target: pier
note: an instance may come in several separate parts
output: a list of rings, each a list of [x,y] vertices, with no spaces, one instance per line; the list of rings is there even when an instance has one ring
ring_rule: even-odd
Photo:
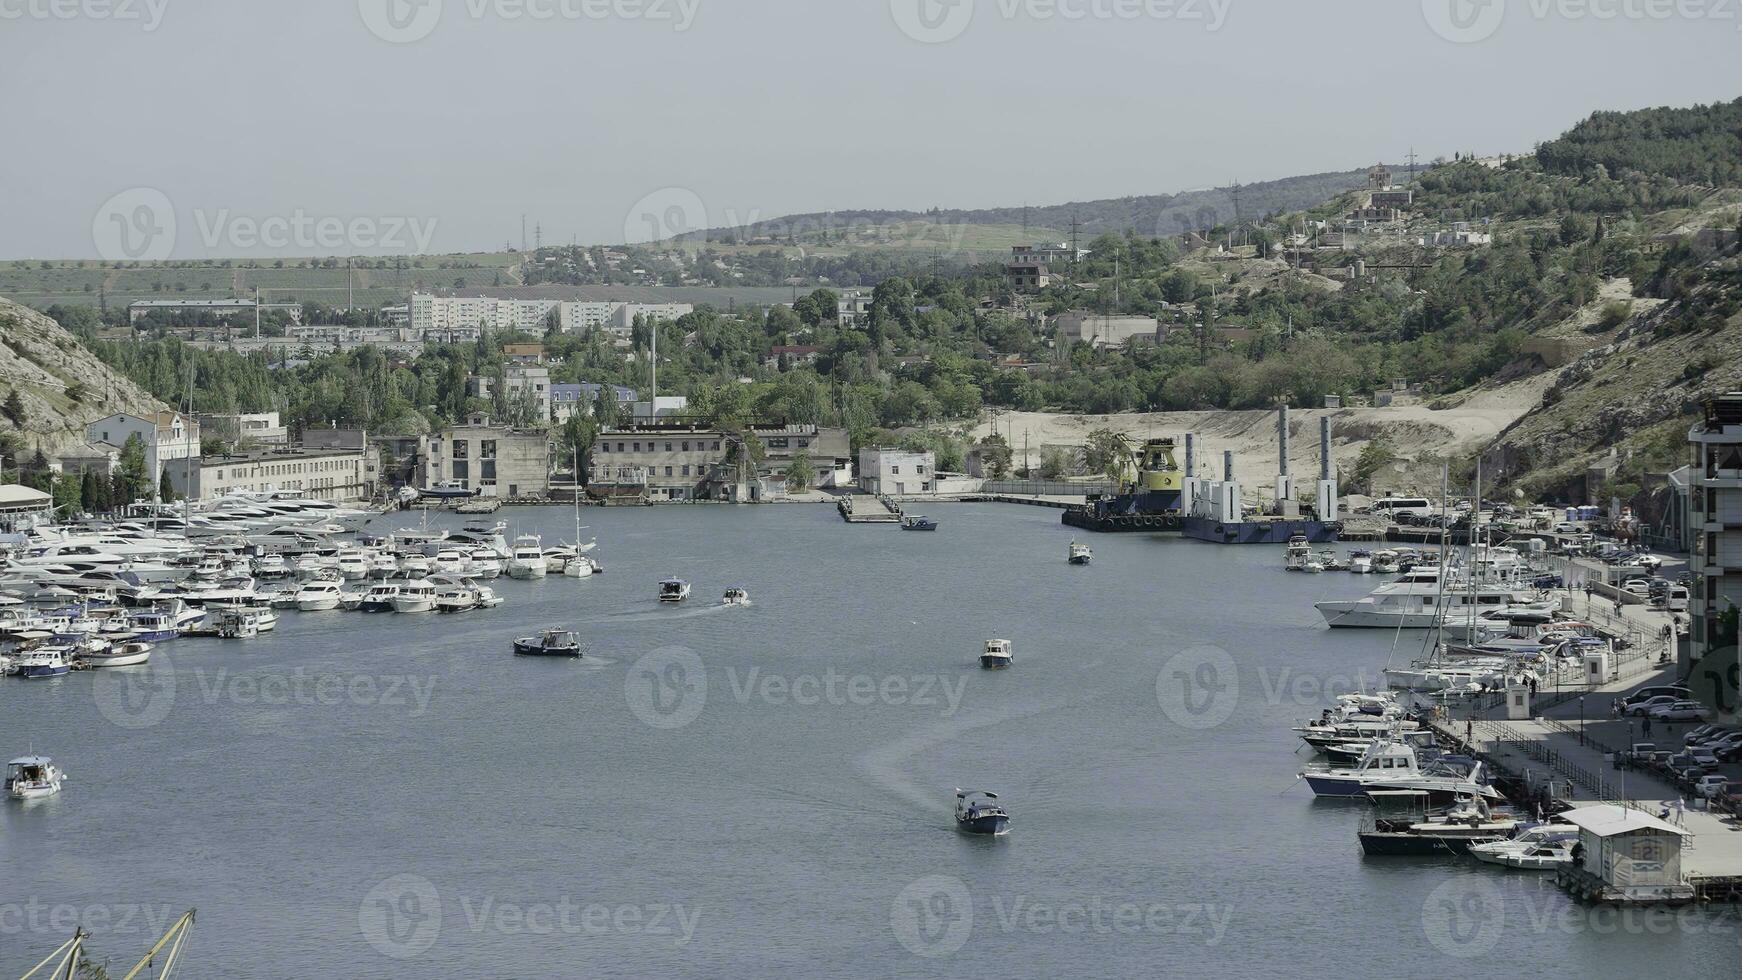
[[[901,518],[899,512],[884,498],[867,494],[850,494],[839,498],[837,506],[844,520],[853,524],[892,524],[899,523]]]

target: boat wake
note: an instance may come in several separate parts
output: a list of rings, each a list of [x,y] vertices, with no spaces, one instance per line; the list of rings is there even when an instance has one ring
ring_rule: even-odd
[[[855,765],[871,783],[914,807],[916,811],[926,814],[940,813],[947,817],[953,815],[953,802],[945,791],[936,787],[924,788],[914,783],[905,770],[905,763],[920,753],[940,747],[978,730],[1008,724],[1013,721],[1061,709],[1068,706],[1063,702],[1050,702],[1029,707],[953,718],[910,733],[892,742],[871,749],[856,760]]]

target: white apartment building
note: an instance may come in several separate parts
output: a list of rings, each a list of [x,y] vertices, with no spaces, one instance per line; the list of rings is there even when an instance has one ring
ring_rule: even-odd
[[[171,410],[144,416],[120,413],[89,423],[86,432],[87,441],[123,448],[131,436],[138,435],[144,445],[145,468],[152,492],[156,493],[166,464],[198,456],[200,452],[200,427],[198,422]]]
[[[170,467],[170,482],[179,494],[194,500],[210,500],[231,494],[291,491],[330,501],[342,503],[369,499],[374,493],[374,453],[369,449],[288,449],[200,458],[191,466]]]
[[[933,492],[936,488],[935,454],[931,451],[915,452],[892,448],[868,448],[861,449],[859,456],[859,485],[867,493],[901,495]]]
[[[1694,534],[1694,550],[1689,562],[1693,585],[1690,604],[1689,681],[1694,697],[1718,711],[1717,721],[1733,723],[1742,713],[1739,685],[1737,609],[1742,608],[1742,391],[1721,396],[1707,404],[1703,420],[1692,428],[1689,435],[1696,457],[1688,472],[1690,488],[1690,526]]]
[[[410,302],[410,322],[412,329],[423,336],[436,339],[459,336],[456,332],[469,332],[474,337],[483,329],[497,332],[516,331],[543,333],[550,313],[558,308],[560,301],[552,299],[515,299],[481,296],[438,296],[431,294],[413,293]]]

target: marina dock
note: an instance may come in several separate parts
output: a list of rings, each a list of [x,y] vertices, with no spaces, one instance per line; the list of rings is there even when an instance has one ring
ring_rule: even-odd
[[[842,516],[848,523],[859,524],[892,524],[899,523],[901,518],[899,513],[886,499],[869,494],[852,494],[840,497],[837,506]]]

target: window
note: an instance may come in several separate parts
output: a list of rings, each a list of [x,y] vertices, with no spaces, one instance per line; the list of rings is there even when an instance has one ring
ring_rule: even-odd
[[[461,440],[456,440],[453,447],[453,451],[452,455],[454,459],[461,460],[469,458],[470,452],[470,445],[469,441]]]
[[[497,461],[493,459],[488,459],[481,462],[480,476],[485,482],[494,483],[497,475]]]
[[[668,441],[664,443],[664,452],[673,452],[673,443]]]
[[[621,453],[625,451],[625,444],[621,442],[617,443],[617,452]]]
[[[900,470],[899,465],[891,465],[891,475],[900,475]]]
[[[633,451],[639,453],[641,450],[641,443],[637,442],[633,444]]]
[[[673,476],[673,467],[668,465],[664,467],[664,475],[668,477]]]
[[[690,452],[690,441],[685,441],[681,443],[682,451],[685,452]]]
[[[497,457],[497,440],[486,440],[481,442],[481,458],[492,460]]]
[[[687,477],[691,475],[691,465],[686,464],[681,467],[682,475]]]
[[[719,451],[721,448],[721,442],[718,440],[714,440],[711,447],[713,451]]]

